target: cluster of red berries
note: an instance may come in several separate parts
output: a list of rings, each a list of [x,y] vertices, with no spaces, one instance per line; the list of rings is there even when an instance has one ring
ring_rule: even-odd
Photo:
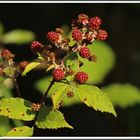
[[[60,48],[63,52],[63,50],[72,51],[77,51],[82,58],[85,58],[91,61],[96,61],[96,56],[93,54],[91,54],[90,50],[87,46],[87,45],[92,43],[95,39],[99,40],[103,40],[107,39],[108,35],[106,31],[99,28],[102,22],[102,21],[98,16],[89,18],[88,15],[84,14],[79,14],[77,19],[73,20],[72,23],[72,37],[75,42],[76,40],[76,44],[72,45],[74,46],[69,46],[69,39],[63,37],[63,30],[59,28],[57,28],[55,29],[57,30],[48,32],[46,36],[50,42],[51,43],[47,49],[46,49],[46,47],[39,42],[37,41],[32,42],[31,47],[32,50],[37,52],[43,48],[43,46],[46,51],[47,50],[47,62],[50,63],[49,59],[50,60],[51,60],[53,56],[53,60],[55,61],[51,61],[51,64],[55,64],[56,66],[52,73],[54,79],[57,81],[63,80],[67,76],[68,70],[65,70],[68,68],[63,68],[67,66],[61,66],[55,62],[56,58],[55,58],[57,54],[53,52],[55,52],[54,46],[56,46],[56,48]],[[84,72],[77,72],[75,75],[75,81],[81,84],[85,83],[88,79],[88,75]],[[50,55],[51,54],[52,54],[54,55]]]
[[[88,75],[84,72],[77,72],[75,75],[75,79],[77,83],[81,84],[85,83],[88,79]],[[57,81],[59,81],[65,78],[65,71],[64,73],[63,69],[57,68],[53,71],[53,78]]]
[[[102,22],[102,19],[97,16],[89,18],[88,15],[84,14],[80,14],[79,16],[78,14],[78,19],[75,19],[73,23],[72,21],[73,32],[72,30],[72,36],[75,41],[79,41],[86,40],[91,42],[95,39],[102,40],[106,40],[108,36],[108,34],[105,30],[101,29],[99,29]]]
[[[96,61],[95,56],[96,55],[91,54],[90,50],[88,49],[87,45],[92,43],[95,40],[102,40],[102,41],[107,39],[108,35],[108,33],[104,30],[100,29],[101,24],[102,22],[101,18],[100,18],[97,16],[89,18],[88,15],[84,14],[80,14],[77,19],[73,20],[72,25],[73,29],[72,32],[72,36],[73,40],[77,42],[77,46],[74,47],[74,51],[78,51],[80,56],[83,58],[85,58],[91,61]]]
[[[44,45],[41,43],[37,41],[33,41],[30,46],[31,50],[35,53],[39,53],[44,59],[43,64],[45,60],[45,63],[50,66],[53,65],[55,66],[52,75],[55,80],[55,81],[59,81],[65,79],[67,76],[76,74],[74,79],[77,83],[81,84],[85,83],[88,79],[88,75],[84,72],[80,71],[75,74],[68,66],[66,66],[63,58],[69,54],[75,52],[77,52],[81,57],[89,60],[90,61],[96,61],[96,57],[93,53],[92,55],[88,46],[90,44],[95,40],[106,40],[108,36],[107,32],[104,30],[100,29],[101,24],[102,22],[101,18],[97,17],[98,16],[89,18],[88,15],[84,14],[79,14],[77,19],[73,20],[71,26],[72,24],[72,33],[71,35],[75,43],[72,47],[69,44],[70,38],[64,37],[63,30],[60,28],[56,28],[55,31],[49,31],[46,35],[47,39],[49,40],[49,44],[48,45]],[[12,60],[16,56],[9,51],[10,50],[4,49],[1,53],[1,55],[3,59],[8,61]],[[28,62],[27,61],[23,61],[19,63],[18,67],[20,72],[24,71],[24,70],[28,64]],[[0,76],[3,75],[3,67],[0,67]],[[61,59],[60,60],[60,61],[57,60]]]

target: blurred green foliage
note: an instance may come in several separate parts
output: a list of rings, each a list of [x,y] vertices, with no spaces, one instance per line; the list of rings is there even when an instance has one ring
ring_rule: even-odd
[[[35,37],[33,33],[30,31],[18,29],[14,29],[16,30],[13,30],[4,34],[2,37],[2,39],[3,43],[8,44],[14,44],[12,43],[16,44],[20,44],[18,45],[23,44],[33,41],[31,40],[34,40]]]
[[[108,86],[102,88],[103,91],[107,93],[115,106],[120,106],[118,107],[124,108],[135,105],[136,103],[140,103],[140,89],[133,85],[125,83],[126,84],[114,83],[112,84],[111,84]]]
[[[20,29],[15,29],[5,33],[4,31],[4,27],[2,23],[0,21],[0,42],[2,42],[4,44],[15,44],[19,45],[28,43],[34,40],[35,39],[35,35],[32,31]]]

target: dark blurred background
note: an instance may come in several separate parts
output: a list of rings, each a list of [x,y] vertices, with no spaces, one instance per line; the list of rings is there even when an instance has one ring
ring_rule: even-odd
[[[50,4],[46,3],[42,4],[20,4],[0,4],[0,20],[5,26],[7,31],[11,30],[15,28],[20,28],[33,31],[36,35],[38,40],[45,43],[46,41],[46,32],[52,30],[57,27],[60,27],[64,24],[70,25],[71,19],[76,18],[79,13],[85,13],[91,16],[98,16],[103,19],[103,23],[102,27],[108,31],[109,35],[107,42],[113,49],[117,57],[116,66],[112,71],[106,78],[103,84],[104,86],[112,82],[116,82],[123,83],[128,82],[140,87],[140,4],[94,4],[96,3],[88,4],[84,3],[79,4],[73,3],[75,4]],[[61,110],[65,115],[65,117],[70,124],[76,129],[72,130],[66,129],[50,130],[46,130],[36,129],[34,135],[35,136],[140,136],[140,105],[136,105],[135,107],[124,109],[117,108],[118,118],[115,118],[111,115],[101,113],[93,110],[89,108],[84,105],[77,105],[67,108],[62,108]],[[23,97],[30,100],[34,102],[39,101],[41,95],[33,88],[34,82],[41,77],[42,77],[44,73],[38,72],[34,72],[29,74],[27,77],[18,79],[19,84],[22,91]],[[13,51],[17,55],[16,61],[31,59],[35,57],[30,50],[28,45],[24,45],[21,47],[17,45],[8,45],[4,47],[6,47]]]

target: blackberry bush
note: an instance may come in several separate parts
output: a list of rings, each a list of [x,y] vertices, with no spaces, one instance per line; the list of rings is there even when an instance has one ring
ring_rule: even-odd
[[[71,22],[72,28],[71,36],[69,37],[64,35],[64,31],[60,28],[57,28],[53,31],[51,31],[46,34],[49,44],[44,44],[38,41],[33,41],[30,46],[31,50],[39,57],[31,62],[24,60],[18,63],[14,62],[15,55],[13,54],[7,49],[2,50],[1,55],[3,62],[0,67],[0,76],[3,77],[12,79],[13,82],[17,91],[17,97],[3,98],[0,101],[0,115],[13,119],[21,120],[26,121],[30,121],[30,125],[27,125],[28,123],[23,124],[23,126],[12,128],[5,136],[32,136],[34,129],[35,125],[40,129],[54,129],[61,128],[65,127],[73,129],[71,125],[67,123],[63,114],[59,110],[60,107],[65,106],[66,103],[75,99],[75,98],[82,102],[86,105],[94,109],[102,112],[106,112],[111,113],[116,117],[116,113],[110,100],[108,96],[104,92],[94,85],[86,84],[89,78],[88,73],[80,70],[84,63],[81,59],[85,59],[91,63],[95,63],[98,56],[90,52],[90,44],[94,43],[95,40],[105,40],[108,35],[106,31],[101,29],[100,28],[102,20],[98,16],[89,18],[87,14],[79,14],[77,18]],[[20,75],[24,76],[28,76],[28,72],[40,68],[50,72],[51,76],[46,85],[46,90],[39,101],[35,103],[33,103],[30,101],[22,98],[16,78]],[[52,107],[46,105],[46,97],[49,96],[52,98]],[[70,44],[72,40],[74,43]]]

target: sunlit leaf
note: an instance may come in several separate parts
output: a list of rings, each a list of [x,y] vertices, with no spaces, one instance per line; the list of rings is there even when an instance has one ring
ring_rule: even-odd
[[[39,65],[41,64],[38,62],[32,62],[28,64],[22,74],[22,76],[24,76],[33,69]]]
[[[2,98],[2,100],[0,100],[0,115],[1,115],[5,116],[9,118],[23,120],[28,121],[33,120],[35,116],[35,112],[33,110],[32,112],[31,105],[32,103],[29,101],[25,100],[21,98],[16,98],[10,97],[12,98]]]
[[[53,110],[52,108],[48,107],[43,107],[39,112],[37,119],[36,124],[38,128],[47,129],[45,128],[51,129],[55,129],[62,128],[66,127],[67,128],[72,128],[70,129],[74,128],[66,122],[64,117],[62,113],[61,112],[57,110]]]
[[[6,136],[15,137],[19,137],[20,136],[25,137],[34,135],[33,134],[33,128],[31,128],[27,126],[23,126],[21,127],[16,127],[12,129],[12,130],[8,132]]]
[[[117,116],[117,115],[114,109],[110,99],[107,95],[106,93],[102,92],[102,90],[101,90],[95,86],[89,85],[81,85],[77,88],[76,92],[83,103],[84,103],[88,106],[94,108],[96,110],[98,110],[102,112],[106,112],[111,113],[115,116]]]

